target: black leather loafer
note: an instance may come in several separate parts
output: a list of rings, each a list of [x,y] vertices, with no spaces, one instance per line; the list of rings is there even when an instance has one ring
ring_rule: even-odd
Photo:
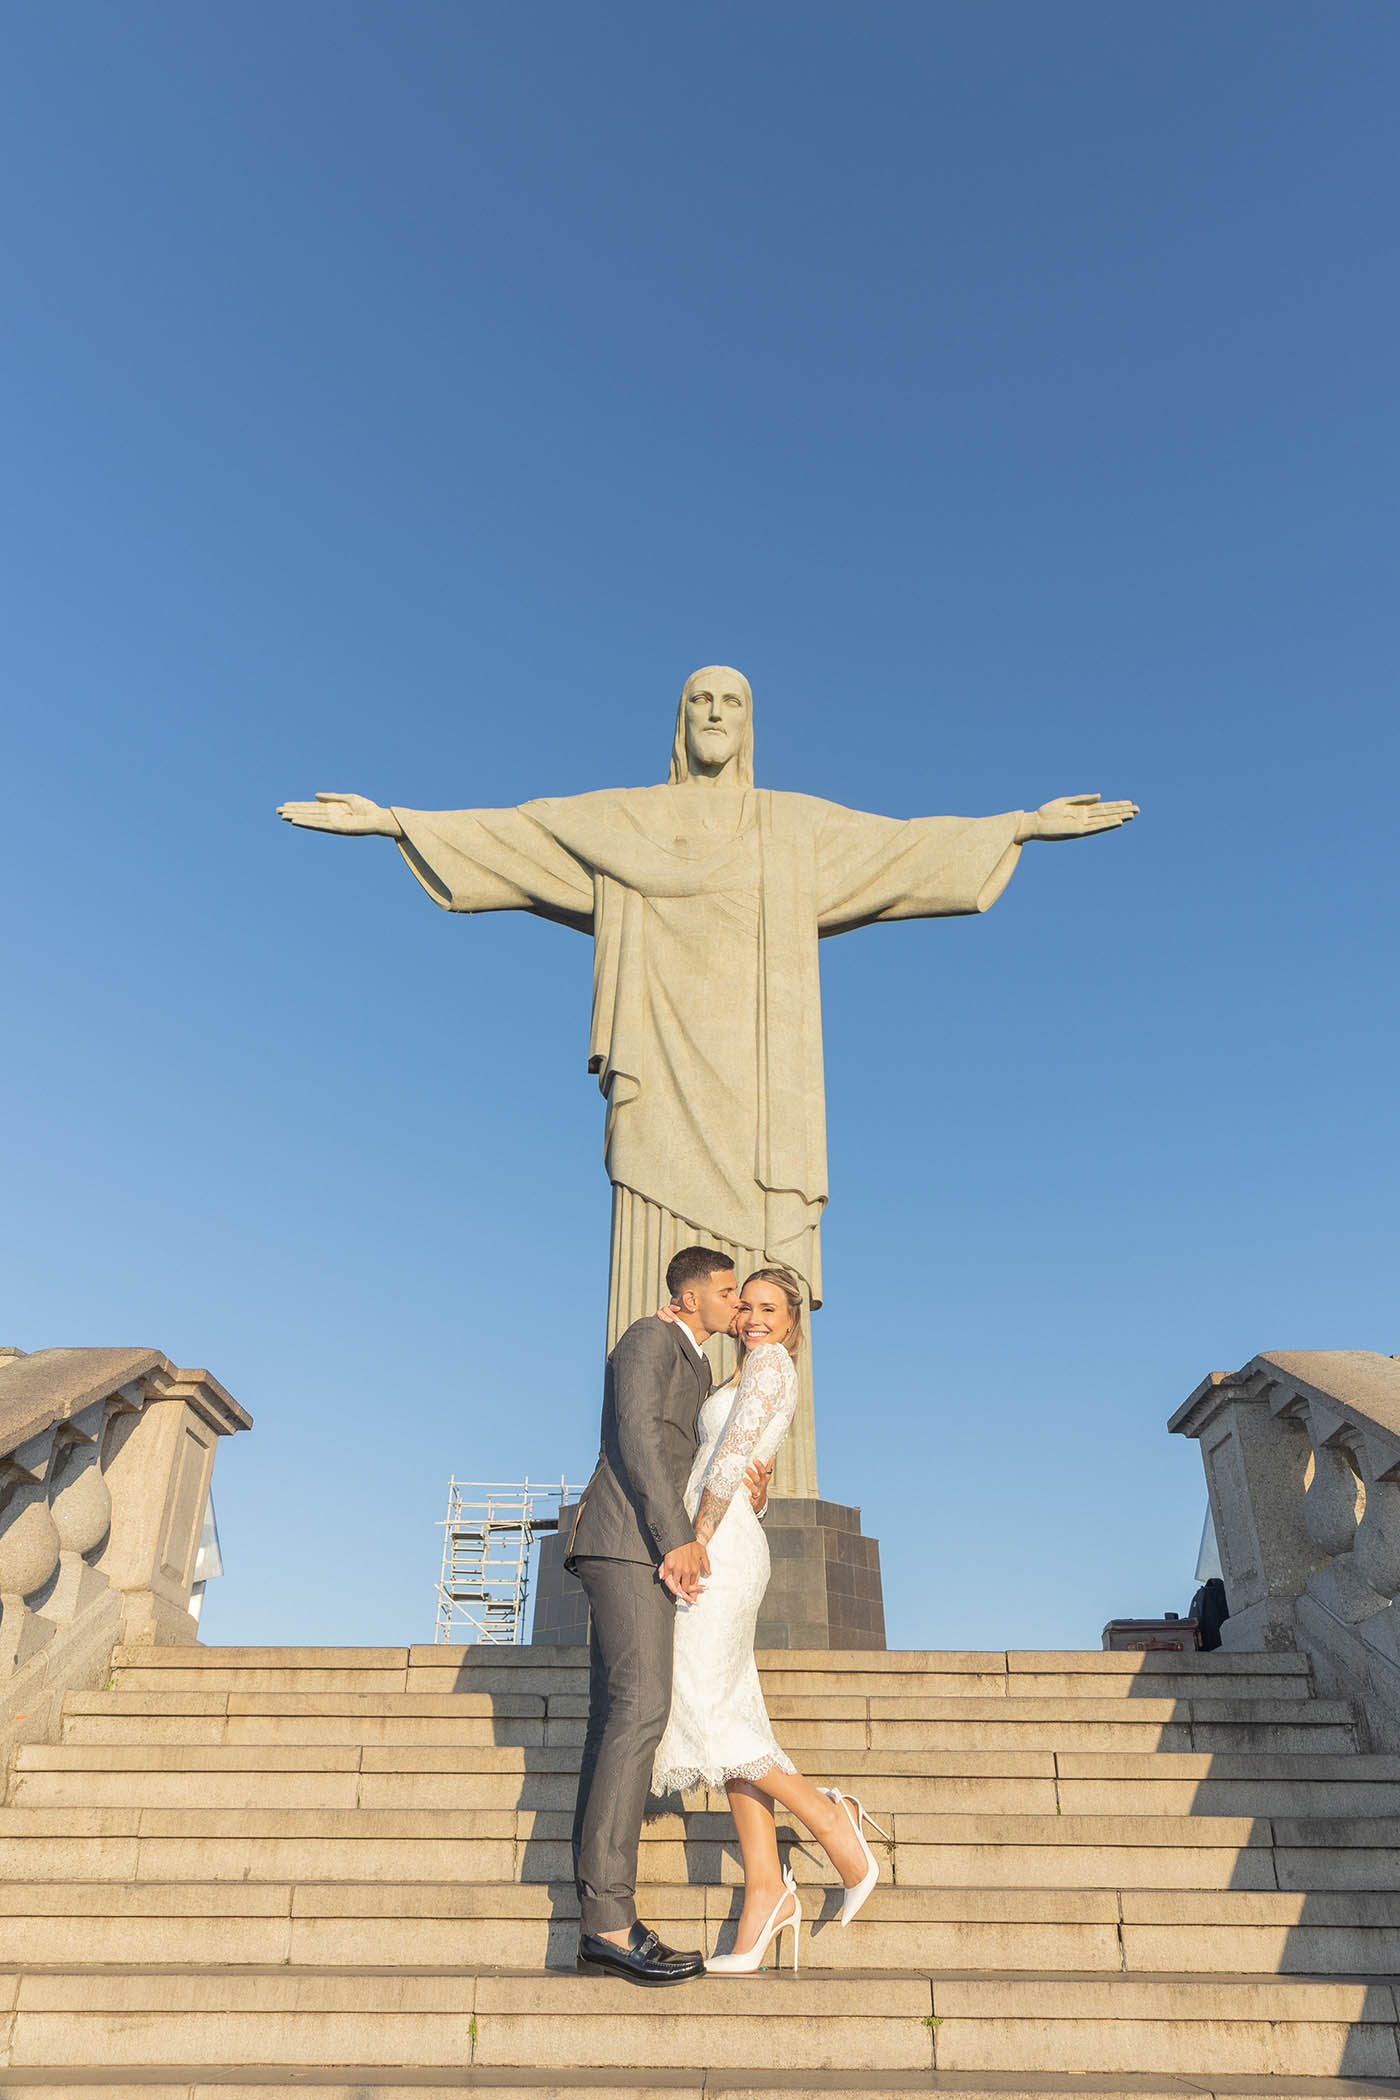
[[[628,1945],[624,1948],[596,1934],[580,1934],[576,1965],[580,1972],[616,1974],[640,1985],[663,1986],[687,1981],[704,1973],[704,1958],[700,1952],[679,1952],[664,1945],[653,1931],[637,1920],[630,1929]]]

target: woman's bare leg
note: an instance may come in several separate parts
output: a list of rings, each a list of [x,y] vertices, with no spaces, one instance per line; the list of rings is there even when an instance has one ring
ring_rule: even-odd
[[[738,1953],[748,1952],[777,1905],[783,1886],[771,1800],[753,1782],[734,1778],[725,1784],[739,1842],[744,1871],[745,1898],[733,1950]]]
[[[800,1773],[773,1768],[753,1782],[744,1782],[793,1811],[827,1853],[844,1886],[851,1887],[860,1881],[865,1871],[865,1857],[846,1809],[828,1798]]]

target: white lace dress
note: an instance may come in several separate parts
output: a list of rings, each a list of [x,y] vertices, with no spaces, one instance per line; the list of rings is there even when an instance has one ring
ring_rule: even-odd
[[[781,1344],[761,1344],[747,1355],[737,1390],[732,1382],[709,1395],[699,1417],[700,1443],[685,1492],[685,1507],[693,1519],[705,1488],[726,1508],[709,1544],[710,1576],[694,1605],[677,1600],[672,1698],[667,1726],[654,1760],[652,1794],[721,1786],[727,1778],[757,1778],[770,1769],[796,1769],[773,1738],[754,1661],[755,1622],[771,1574],[768,1542],[742,1482],[749,1463],[774,1457],[794,1416],[799,1384],[792,1359]]]

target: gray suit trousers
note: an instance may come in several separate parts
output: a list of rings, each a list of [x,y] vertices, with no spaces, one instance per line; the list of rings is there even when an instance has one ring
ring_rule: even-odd
[[[675,1606],[652,1565],[580,1555],[574,1569],[588,1596],[591,1611],[589,1712],[571,1842],[583,1933],[597,1933],[628,1929],[637,1917],[635,1892],[639,1838],[655,1753],[667,1720],[671,1694]]]

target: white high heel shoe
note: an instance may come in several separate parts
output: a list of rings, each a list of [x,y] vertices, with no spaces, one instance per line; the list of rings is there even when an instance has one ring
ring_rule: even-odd
[[[800,1928],[804,1913],[790,1869],[784,1871],[784,1889],[753,1948],[744,1953],[709,1957],[704,1964],[707,1973],[726,1975],[750,1974],[758,1971],[769,1946],[776,1938],[779,1942],[777,1966],[781,1967],[781,1933],[791,1928],[793,1935],[793,1973],[798,1971]],[[794,1907],[789,1916],[779,1918],[778,1914],[790,1898]]]
[[[887,1844],[893,1843],[886,1831],[866,1813],[859,1799],[845,1796],[838,1787],[819,1789],[831,1800],[846,1811],[865,1857],[867,1871],[859,1882],[845,1889],[840,1922],[844,1926],[851,1923],[875,1887],[879,1877],[879,1867],[864,1836],[863,1826],[868,1823]]]

